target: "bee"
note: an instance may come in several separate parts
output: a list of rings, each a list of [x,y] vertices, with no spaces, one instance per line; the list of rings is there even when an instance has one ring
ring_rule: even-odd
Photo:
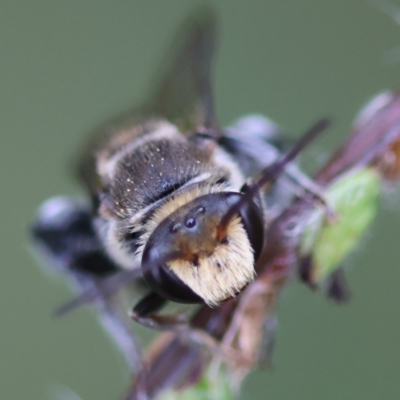
[[[178,36],[180,43],[174,57],[169,52],[163,66],[166,71],[155,90],[144,105],[102,126],[80,157],[77,168],[79,178],[87,193],[88,202],[81,202],[63,197],[51,199],[41,207],[32,229],[33,240],[50,259],[77,282],[84,295],[62,308],[62,313],[92,299],[102,297],[105,308],[109,307],[107,299],[115,288],[134,279],[143,279],[149,290],[133,309],[131,316],[142,324],[158,328],[173,327],[176,320],[156,316],[167,301],[191,304],[205,304],[213,308],[238,294],[256,278],[255,264],[264,246],[264,234],[272,204],[276,207],[284,207],[271,197],[294,184],[309,193],[318,195],[318,190],[300,174],[292,160],[327,126],[327,120],[322,120],[306,133],[286,155],[281,154],[279,130],[270,120],[260,116],[244,117],[231,127],[221,128],[216,117],[212,89],[212,68],[216,37],[216,19],[211,11],[203,11],[190,19]]]

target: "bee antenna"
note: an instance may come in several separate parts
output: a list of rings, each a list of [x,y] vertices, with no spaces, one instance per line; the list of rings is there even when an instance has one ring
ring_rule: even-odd
[[[97,303],[106,301],[111,298],[122,288],[127,286],[144,275],[156,265],[160,265],[178,258],[183,255],[179,252],[168,252],[165,254],[157,254],[157,258],[144,263],[143,267],[130,270],[121,271],[115,275],[107,278],[99,284],[96,285],[89,288],[82,289],[82,292],[75,297],[60,306],[54,311],[53,316],[57,318],[63,317],[75,311],[85,305],[93,303]]]
[[[83,291],[71,300],[63,304],[54,311],[53,316],[58,318],[63,317],[72,312],[87,304],[99,302],[103,302],[110,298],[118,292],[121,287],[127,286],[135,280],[141,277],[141,273],[140,269],[122,271],[112,277],[105,279],[105,281],[100,284],[81,290]]]
[[[331,122],[331,118],[323,118],[318,121],[302,135],[291,150],[272,164],[262,170],[260,178],[256,181],[248,186],[245,193],[236,203],[231,206],[221,220],[219,228],[222,229],[226,228],[230,221],[242,208],[248,202],[261,190],[263,186],[269,183],[274,183],[283,171],[287,164],[297,158],[300,153],[324,131],[328,128]]]

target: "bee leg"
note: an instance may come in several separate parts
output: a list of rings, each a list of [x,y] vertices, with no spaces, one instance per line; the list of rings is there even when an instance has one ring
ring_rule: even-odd
[[[89,206],[78,201],[63,197],[59,197],[48,200],[39,210],[38,216],[31,229],[31,233],[33,242],[38,251],[38,256],[44,256],[50,267],[50,272],[57,272],[63,274],[79,296],[91,292],[96,292],[96,297],[92,301],[98,312],[101,323],[120,349],[133,373],[138,375],[142,370],[142,356],[140,347],[135,337],[131,331],[129,322],[126,317],[125,309],[115,299],[109,292],[104,291],[104,284],[117,269],[104,253],[92,226],[92,214]],[[67,307],[69,311],[77,307]]]
[[[130,317],[141,325],[158,330],[178,330],[187,323],[182,314],[162,315],[156,313],[164,306],[167,301],[166,299],[154,292],[151,292],[139,301],[130,313]]]
[[[52,268],[56,268],[61,273],[82,274],[96,278],[105,277],[117,272],[117,268],[105,255],[95,233],[92,223],[91,209],[88,205],[65,197],[56,197],[47,201],[40,207],[37,218],[31,228],[31,233],[34,245],[45,258],[49,261]]]
[[[201,329],[195,327],[190,324],[185,314],[160,315],[156,313],[166,304],[167,300],[154,292],[151,292],[146,296],[135,306],[130,314],[131,318],[143,326],[153,329],[163,331],[170,331],[175,332],[182,342],[203,347],[214,353],[219,353],[225,358],[237,356],[230,347],[225,348],[215,337]]]

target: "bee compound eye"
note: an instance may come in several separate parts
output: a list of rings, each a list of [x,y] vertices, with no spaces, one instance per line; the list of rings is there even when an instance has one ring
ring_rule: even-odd
[[[242,223],[254,252],[254,259],[256,262],[260,255],[264,244],[264,230],[263,217],[260,209],[251,198],[247,199],[243,196],[247,196],[242,193],[230,193],[229,195],[230,208],[236,211],[241,216]]]
[[[142,258],[142,271],[144,279],[151,289],[161,296],[168,300],[179,303],[194,304],[203,303],[203,299],[199,296],[187,285],[180,279],[176,275],[167,265],[168,261],[173,260],[173,255],[158,248],[156,244],[148,243],[144,250]]]
[[[240,213],[247,234],[252,247],[254,251],[254,257],[255,261],[257,261],[261,253],[264,243],[264,227],[262,215],[259,209],[255,203],[252,200],[251,203],[247,203],[247,205]]]

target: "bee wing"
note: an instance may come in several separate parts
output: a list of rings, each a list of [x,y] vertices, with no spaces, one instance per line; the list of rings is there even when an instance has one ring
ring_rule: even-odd
[[[204,130],[213,137],[217,137],[219,133],[217,121],[215,116],[211,80],[214,52],[216,45],[217,22],[215,14],[210,9],[204,9],[190,17],[179,31],[173,43],[174,47],[167,52],[161,65],[164,71],[161,75],[158,86],[151,96],[147,106],[147,113],[164,117],[178,125],[183,131],[188,133],[199,130]]]
[[[96,149],[101,149],[110,137],[120,131],[136,125],[142,124],[150,118],[161,118],[166,119],[175,124],[186,136],[199,131],[217,139],[220,135],[219,125],[215,116],[211,80],[213,59],[217,33],[217,20],[213,11],[209,9],[202,9],[191,16],[184,24],[177,34],[172,47],[166,54],[160,64],[159,79],[154,79],[156,85],[145,103],[141,106],[123,113],[104,124],[94,131],[78,162],[78,177],[87,186],[89,193],[95,196],[101,186],[99,177],[96,170]]]

